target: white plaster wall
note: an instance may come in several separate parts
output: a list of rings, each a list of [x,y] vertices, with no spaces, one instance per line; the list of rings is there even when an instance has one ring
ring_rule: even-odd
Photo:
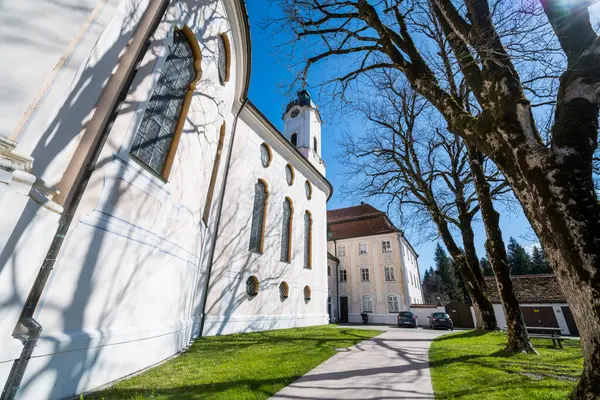
[[[322,123],[318,115],[317,110],[309,106],[295,106],[288,111],[284,118],[284,135],[291,143],[291,137],[293,133],[297,133],[297,147],[301,154],[313,164],[321,174],[325,175],[325,165],[321,157],[321,133]],[[299,115],[293,118],[290,115],[294,109],[299,109]],[[317,138],[317,148],[315,152],[313,138]]]
[[[412,304],[423,304],[423,298],[418,263],[418,256],[412,249],[406,240],[402,235],[399,235],[399,242],[401,248],[402,260],[406,275],[406,290],[408,297],[408,301]]]
[[[405,283],[406,277],[401,266],[400,250],[396,233],[336,240],[336,245],[345,247],[345,256],[341,256],[339,250],[337,254],[340,261],[339,268],[345,268],[347,273],[347,282],[339,282],[339,296],[348,296],[349,316],[349,322],[361,322],[362,302],[362,296],[367,295],[371,296],[374,311],[369,316],[369,321],[375,323],[394,324],[397,320],[397,313],[388,313],[387,295],[394,294],[398,297],[399,305],[399,311],[408,310],[408,305],[405,300]],[[394,269],[396,281],[385,281],[385,273],[384,268],[391,265]],[[370,268],[370,282],[361,282],[360,267]],[[389,240],[392,245],[392,252],[382,252],[382,244],[383,240]],[[367,243],[368,254],[359,255],[359,243]],[[328,242],[329,250],[333,255],[334,247],[333,241]]]
[[[331,271],[330,276],[328,273],[328,295],[331,299],[330,309],[327,310],[331,313],[331,322],[337,322],[339,318],[338,300],[336,280],[337,268],[337,262],[328,258],[327,261],[328,267]],[[328,252],[332,253],[331,252],[329,242],[328,244]]]
[[[328,323],[327,298],[326,207],[327,194],[325,186],[292,149],[287,148],[259,118],[246,109],[241,115],[237,128],[231,165],[226,190],[219,236],[217,241],[209,291],[205,332],[209,335],[313,325]],[[248,251],[255,185],[259,178],[267,183],[269,192],[265,223],[264,252],[260,254]],[[291,198],[293,207],[292,238],[292,257],[289,263],[280,261],[280,252],[282,221],[282,205],[286,197]],[[303,268],[304,249],[303,238],[304,214],[307,209],[312,215],[312,269]],[[246,280],[252,275],[256,276],[260,283],[259,295],[249,300],[245,295]],[[271,147],[273,159],[266,169],[260,161],[260,145],[265,142]],[[292,187],[288,185],[285,178],[285,167],[289,162],[294,169],[295,177]],[[282,302],[279,295],[279,285],[283,280],[289,284],[289,298]],[[313,296],[307,305],[303,298],[304,285],[309,285]],[[308,178],[313,188],[312,198],[308,200],[305,194],[304,184]]]
[[[18,398],[63,398],[104,384],[149,366],[174,354],[186,345],[197,329],[206,267],[203,263],[216,218],[214,209],[207,226],[201,221],[221,123],[227,126],[223,155],[227,153],[233,119],[232,108],[237,79],[236,64],[241,44],[233,41],[231,77],[228,84],[221,86],[216,75],[215,54],[217,34],[229,31],[227,13],[220,2],[191,0],[170,8],[142,62],[127,98],[113,126],[36,312],[36,317],[43,327],[42,336],[28,367]],[[70,69],[55,80],[44,101],[20,137],[19,151],[37,156],[38,169],[34,171],[50,184],[56,183],[66,169],[82,127],[90,114],[103,86],[141,14],[148,1],[130,0],[103,9],[104,25],[94,25],[74,52]],[[163,181],[129,156],[129,147],[162,66],[173,27],[187,24],[196,34],[203,54],[202,65],[203,74],[194,97],[168,182]],[[58,216],[30,201],[20,214],[22,228],[2,243],[9,258],[0,271],[0,300],[13,303],[2,303],[0,323],[0,382],[2,387],[13,361],[20,354],[21,344],[10,335],[56,228]],[[225,157],[222,157],[213,204],[219,201]],[[0,208],[11,207],[11,196],[4,195]]]

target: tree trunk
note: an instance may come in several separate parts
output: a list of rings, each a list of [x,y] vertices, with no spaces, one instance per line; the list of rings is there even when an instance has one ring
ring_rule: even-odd
[[[532,353],[537,353],[531,343],[520,307],[513,286],[510,276],[510,268],[499,222],[500,215],[494,208],[489,184],[485,176],[483,165],[483,155],[472,146],[467,144],[470,166],[487,237],[485,247],[492,267],[506,319],[508,342],[505,350],[513,352]]]
[[[456,244],[448,228],[447,223],[435,209],[432,213],[433,219],[437,226],[443,241],[458,268],[465,285],[467,292],[473,303],[477,322],[476,330],[497,330],[497,324],[492,304],[488,297],[484,287],[481,283],[483,274],[480,280],[474,272],[473,266],[469,261],[465,253]],[[477,271],[481,270],[477,260],[476,265]]]

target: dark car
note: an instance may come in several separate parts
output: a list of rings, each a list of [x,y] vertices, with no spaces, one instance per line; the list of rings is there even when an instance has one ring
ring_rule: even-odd
[[[453,330],[453,323],[451,319],[447,313],[441,312],[435,312],[430,315],[429,320],[429,325],[431,329],[443,328]]]
[[[400,312],[397,317],[398,327],[407,326],[414,328],[417,328],[417,319],[416,315],[411,312]]]

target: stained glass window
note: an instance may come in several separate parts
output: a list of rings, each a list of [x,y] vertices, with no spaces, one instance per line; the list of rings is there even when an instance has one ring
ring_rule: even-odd
[[[261,160],[262,164],[265,168],[269,166],[271,159],[271,154],[269,149],[266,144],[263,143],[260,147],[260,152]]]
[[[264,219],[267,195],[266,186],[260,179],[255,186],[255,195],[251,228],[251,233],[249,249],[251,251],[258,252],[262,252],[262,248],[264,224]]]
[[[246,284],[246,293],[249,297],[253,297],[257,295],[258,294],[259,286],[258,279],[254,276],[252,276],[247,279]]]
[[[311,300],[311,290],[309,286],[305,286],[303,292],[305,301],[307,302]]]
[[[282,229],[281,246],[281,261],[290,262],[290,252],[291,220],[292,222],[291,205],[289,199],[286,198],[283,203]]]
[[[310,216],[308,212],[305,212],[304,219],[304,268],[311,268],[311,228],[312,221]]]
[[[180,118],[184,101],[190,85],[196,77],[196,71],[194,67],[194,54],[185,34],[177,29],[174,33],[174,41],[171,47],[160,76],[152,95],[138,131],[135,136],[131,150],[132,154],[157,173],[162,175],[169,151],[172,145],[176,127]]]
[[[227,60],[228,55],[227,46],[224,35],[220,35],[217,41],[218,43],[218,70],[220,83],[223,85],[228,79],[228,58]]]
[[[293,183],[294,176],[292,168],[288,163],[285,168],[286,178],[288,185],[290,185],[290,187]]]

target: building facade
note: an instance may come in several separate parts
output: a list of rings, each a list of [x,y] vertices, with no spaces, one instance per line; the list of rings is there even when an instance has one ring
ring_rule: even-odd
[[[417,254],[401,231],[394,227],[386,214],[367,204],[362,204],[358,206],[327,211],[329,235],[328,242],[328,251],[338,264],[330,262],[330,269],[336,268],[329,273],[329,295],[331,299],[330,313],[341,322],[361,322],[361,312],[369,312],[369,321],[376,323],[395,324],[399,311],[407,311],[411,304],[419,304],[423,303]]]
[[[2,14],[12,22],[0,39],[1,52],[13,61],[0,66],[3,110],[0,134],[0,205],[3,221],[0,227],[0,385],[5,399],[60,399],[96,388],[153,365],[176,354],[198,336],[321,324],[328,321],[327,300],[326,202],[332,192],[320,155],[320,116],[308,93],[303,92],[283,109],[290,120],[304,115],[310,123],[294,127],[296,143],[277,130],[248,99],[251,54],[249,28],[243,0],[67,0],[59,3],[25,0],[9,4]],[[35,25],[26,21],[32,15],[43,15]]]

